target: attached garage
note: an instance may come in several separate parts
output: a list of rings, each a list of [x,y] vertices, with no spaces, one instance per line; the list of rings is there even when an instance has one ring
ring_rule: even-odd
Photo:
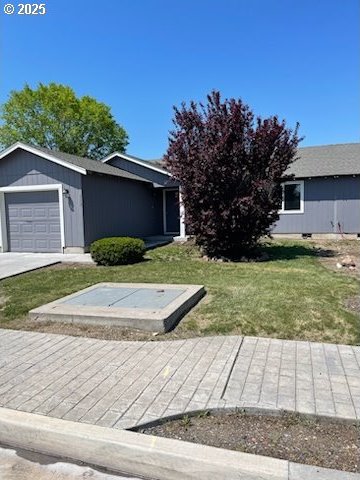
[[[14,252],[44,252],[49,253],[62,251],[59,198],[58,191],[45,191],[31,192],[27,192],[5,193],[5,205],[8,245],[8,250]]]
[[[81,253],[88,250],[93,241],[103,237],[114,236],[131,236],[144,237],[162,234],[162,191],[154,186],[153,182],[131,173],[101,162],[39,147],[17,143],[0,153],[0,252],[73,253]]]
[[[0,187],[1,239],[2,251],[19,252],[52,253],[61,253],[65,244],[63,185],[59,184],[51,185],[13,186]]]

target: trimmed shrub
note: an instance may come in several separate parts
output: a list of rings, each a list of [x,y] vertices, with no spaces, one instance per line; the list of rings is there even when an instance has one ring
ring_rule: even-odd
[[[110,237],[97,240],[91,244],[90,251],[92,259],[99,265],[103,265],[108,266],[130,264],[138,262],[142,260],[145,252],[145,245],[143,240],[129,237]]]

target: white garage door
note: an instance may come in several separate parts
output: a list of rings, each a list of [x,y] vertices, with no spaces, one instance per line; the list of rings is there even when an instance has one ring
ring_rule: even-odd
[[[5,202],[7,227],[8,235],[8,250],[14,252],[61,252],[60,210],[57,191],[44,191],[40,192],[31,192],[5,193]]]

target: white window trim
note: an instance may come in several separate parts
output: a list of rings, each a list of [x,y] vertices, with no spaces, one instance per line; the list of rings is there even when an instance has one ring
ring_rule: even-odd
[[[164,189],[163,190],[163,225],[164,235],[178,235],[179,233],[180,232],[175,232],[167,231],[166,211],[166,192],[169,191],[178,191],[178,189],[176,188],[166,188]]]
[[[20,186],[0,187],[0,248],[1,252],[7,252],[8,248],[7,227],[5,209],[5,194],[8,193],[36,192],[43,191],[58,191],[59,204],[60,220],[61,246],[62,252],[64,252],[65,244],[65,231],[64,212],[63,189],[63,184],[50,184],[46,185]]]
[[[186,236],[185,217],[185,207],[183,202],[182,191],[180,186],[179,191],[179,203],[180,223],[180,238],[185,238]]]
[[[294,180],[292,181],[287,181],[282,183],[282,192],[283,190],[282,206],[281,210],[278,212],[281,214],[303,214],[304,212],[304,181],[302,180]],[[296,210],[284,210],[284,189],[283,187],[286,185],[290,185],[292,184],[299,184],[300,186],[300,209]]]

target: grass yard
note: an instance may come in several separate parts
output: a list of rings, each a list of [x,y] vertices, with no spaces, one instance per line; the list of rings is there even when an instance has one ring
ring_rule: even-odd
[[[129,338],[128,333],[117,329],[71,326],[42,325],[26,320],[28,310],[99,282],[147,282],[204,284],[208,293],[197,307],[185,317],[175,331],[157,338],[176,338],[200,335],[235,334],[354,344],[360,343],[360,317],[354,312],[348,311],[344,306],[347,299],[359,295],[359,281],[340,272],[331,271],[320,262],[321,252],[314,249],[314,244],[307,242],[277,241],[263,247],[270,256],[270,261],[258,263],[225,263],[207,262],[201,258],[197,249],[190,245],[170,245],[148,252],[145,261],[134,265],[114,267],[100,267],[77,265],[52,267],[4,280],[0,285],[0,327],[19,328],[98,336],[102,338]],[[151,334],[139,333],[135,338],[152,338]]]

